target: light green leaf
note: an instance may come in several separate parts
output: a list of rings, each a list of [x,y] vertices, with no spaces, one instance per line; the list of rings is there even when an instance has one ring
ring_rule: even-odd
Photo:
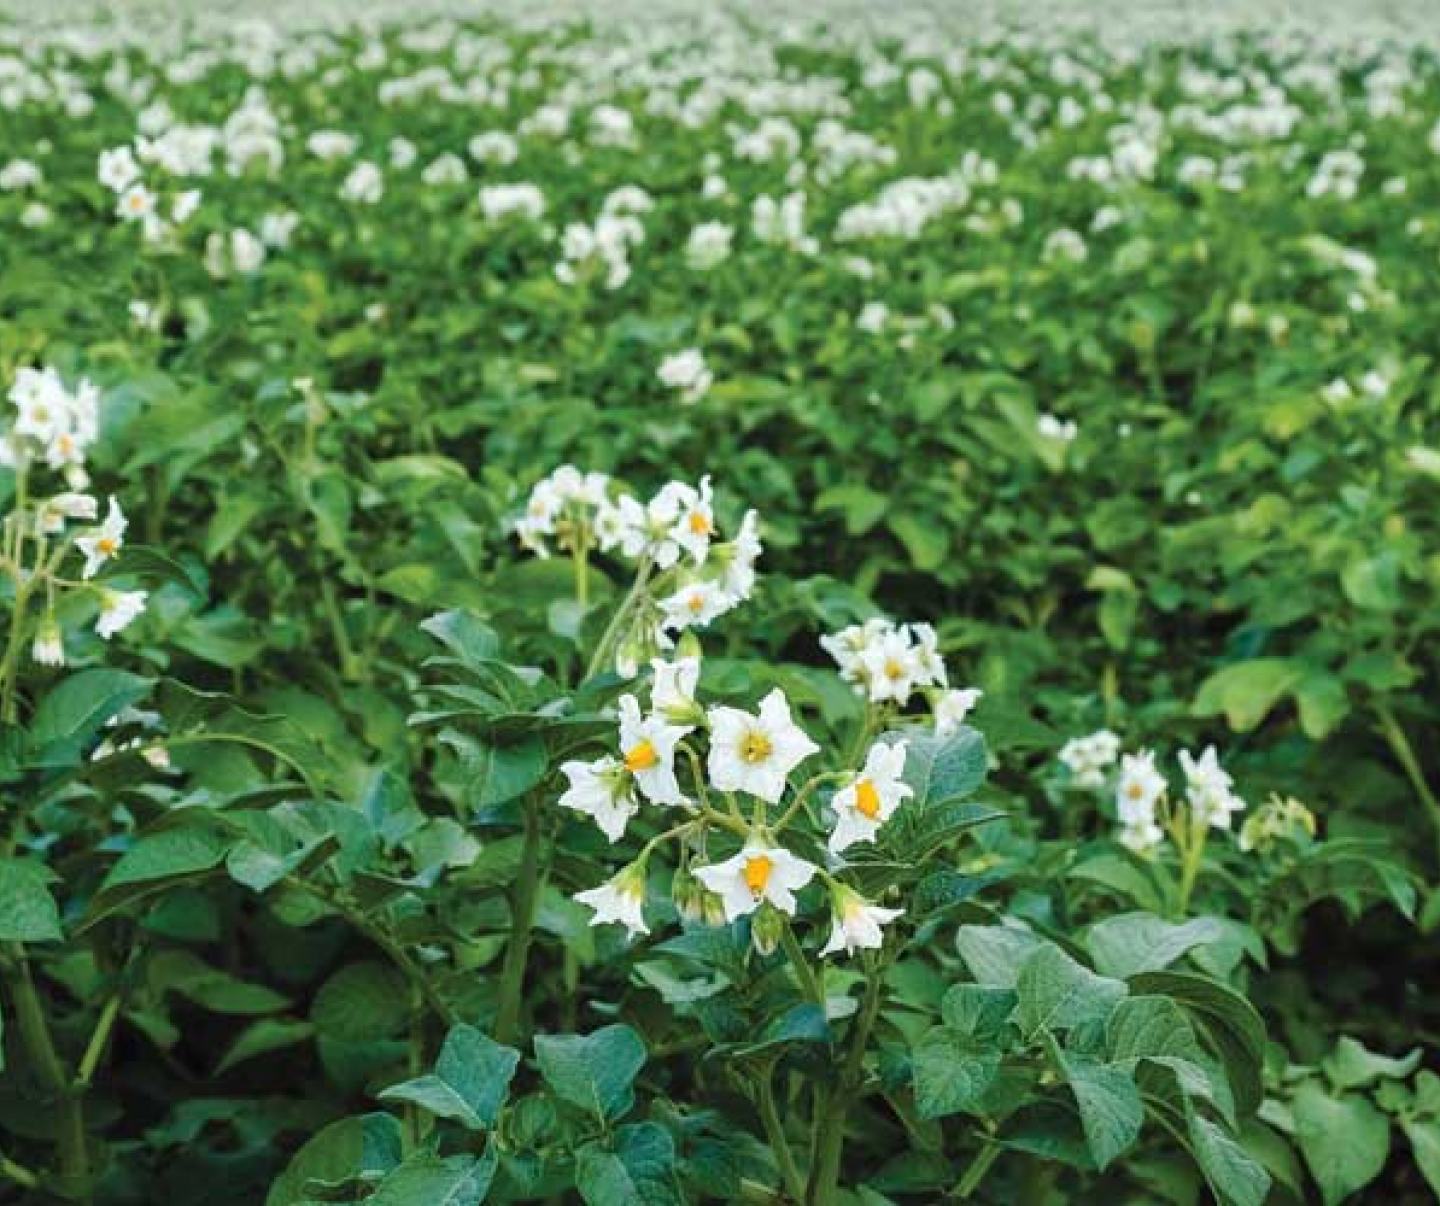
[[[610,1025],[589,1035],[538,1035],[535,1040],[535,1049],[541,1073],[549,1087],[562,1099],[603,1119],[615,1118],[627,1112],[633,1104],[632,1083],[646,1061],[646,1048],[638,1034],[627,1025]]]
[[[380,1099],[412,1102],[440,1117],[455,1119],[474,1131],[493,1128],[519,1062],[520,1052],[495,1042],[476,1028],[462,1024],[452,1027],[440,1051],[433,1074],[413,1079],[390,1087],[379,1093]]]
[[[43,864],[15,858],[2,858],[0,862],[0,941],[20,943],[58,941],[63,938],[58,909],[47,885],[56,877]]]
[[[1390,1121],[1364,1096],[1351,1093],[1333,1096],[1317,1081],[1308,1081],[1296,1091],[1292,1103],[1296,1140],[1327,1206],[1332,1206],[1370,1183],[1380,1174],[1389,1155]]]
[[[427,1152],[414,1156],[389,1172],[377,1186],[374,1194],[366,1199],[368,1206],[477,1206],[486,1198],[498,1167],[498,1159],[494,1149],[488,1149],[482,1157],[458,1155],[442,1159]]]
[[[1088,1147],[1098,1167],[1102,1170],[1132,1145],[1138,1137],[1144,1120],[1144,1110],[1140,1094],[1129,1071],[1117,1066],[1060,1050],[1057,1045],[1054,1050],[1057,1061],[1076,1101]]]
[[[1255,728],[1305,676],[1306,670],[1302,663],[1282,658],[1257,658],[1229,665],[1210,675],[1199,688],[1192,711],[1196,716],[1207,717],[1224,714],[1232,729],[1244,732]]]
[[[1028,955],[1021,967],[1016,982],[1018,1000],[1016,1019],[1027,1036],[1034,1036],[1043,1031],[1064,1030],[1088,1023],[1103,1022],[1128,991],[1124,982],[1095,974],[1078,963],[1057,946],[1048,943]]]
[[[1322,1069],[1332,1084],[1340,1090],[1365,1087],[1380,1079],[1401,1079],[1409,1077],[1419,1065],[1424,1052],[1418,1047],[1401,1057],[1393,1058],[1371,1052],[1360,1041],[1344,1035],[1338,1041],[1335,1048],[1322,1062]]]
[[[951,1026],[937,1026],[925,1033],[915,1045],[912,1054],[913,1077],[916,1108],[922,1118],[932,1119],[960,1112],[979,1113],[987,1091],[993,1084],[999,1072],[1001,1057],[997,1048]]]

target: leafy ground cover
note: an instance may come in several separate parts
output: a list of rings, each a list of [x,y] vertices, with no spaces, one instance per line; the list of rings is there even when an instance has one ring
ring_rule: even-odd
[[[1440,239],[1440,61],[1417,41],[1267,32],[1113,44],[1054,29],[990,40],[917,14],[906,28],[739,11],[671,23],[402,16],[305,32],[257,24],[0,30],[0,374],[8,394],[0,461],[6,647],[0,657],[0,1199],[39,1203],[690,1203],[1426,1203],[1439,1192],[1440,707],[1436,693],[1440,407],[1432,365]]]

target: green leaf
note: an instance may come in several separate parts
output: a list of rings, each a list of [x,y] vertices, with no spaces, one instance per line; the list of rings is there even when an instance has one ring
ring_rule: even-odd
[[[1199,1063],[1204,1057],[1189,1018],[1178,1004],[1167,997],[1151,996],[1132,996],[1117,1004],[1106,1023],[1107,1052],[1110,1060],[1117,1063],[1145,1058],[1171,1057]]]
[[[488,1149],[482,1157],[458,1155],[443,1159],[428,1153],[413,1156],[387,1174],[366,1201],[369,1206],[477,1206],[486,1198],[498,1167],[498,1159],[494,1149]]]
[[[605,1027],[589,1035],[536,1036],[535,1049],[541,1073],[547,1084],[562,1100],[594,1114],[601,1120],[619,1117],[633,1106],[632,1083],[646,1061],[646,1048],[639,1035],[628,1026],[618,1024]]]
[[[1333,1097],[1318,1081],[1307,1081],[1296,1091],[1292,1103],[1296,1140],[1327,1206],[1339,1202],[1370,1183],[1381,1173],[1389,1154],[1390,1122],[1365,1096],[1349,1093]]]
[[[442,643],[466,664],[474,666],[494,658],[500,653],[500,641],[494,630],[470,613],[452,610],[436,614],[421,622],[420,628]]]
[[[890,516],[887,522],[890,529],[904,547],[915,569],[927,573],[940,568],[944,563],[949,550],[949,533],[945,527],[935,522],[932,517],[914,513],[901,512]]]
[[[616,1135],[615,1148],[611,1152],[597,1143],[586,1144],[577,1154],[575,1186],[588,1206],[677,1206],[681,1200],[674,1188],[675,1147],[669,1133],[656,1123],[641,1123],[620,1128]]]
[[[1016,982],[1018,1001],[1015,1018],[1028,1038],[1042,1031],[1056,1031],[1105,1020],[1128,991],[1127,986],[1121,981],[1097,975],[1076,962],[1057,946],[1047,943],[1028,955],[1021,967]]]
[[[1054,1047],[1055,1057],[1076,1101],[1089,1150],[1099,1169],[1104,1169],[1136,1141],[1144,1120],[1144,1110],[1140,1094],[1130,1073],[1123,1068],[1079,1055],[1073,1055],[1060,1050],[1057,1043]]]
[[[1001,1060],[1000,1052],[992,1045],[950,1026],[938,1026],[926,1032],[915,1045],[912,1054],[913,1081],[917,1111],[923,1119],[933,1119],[960,1112],[979,1113],[986,1094],[998,1076]]]
[[[63,938],[58,909],[47,885],[56,877],[43,864],[15,858],[2,858],[0,862],[0,941],[21,943],[59,941]]]
[[[1253,1006],[1232,989],[1206,977],[1170,971],[1142,973],[1130,979],[1131,992],[1137,995],[1157,995],[1172,998],[1185,1008],[1200,1033],[1221,1058],[1234,1093],[1236,1106],[1243,1113],[1252,1113],[1259,1105],[1263,1096],[1261,1077],[1265,1047],[1264,1024]]]
[[[363,1042],[386,1038],[399,1033],[408,1023],[410,1012],[409,995],[403,978],[387,964],[371,961],[351,963],[340,969],[319,988],[311,1005],[311,1019],[321,1036],[341,1041]]]
[[[348,1185],[364,1177],[379,1177],[400,1164],[403,1142],[399,1121],[389,1114],[378,1113],[342,1119],[327,1126],[302,1146],[285,1171],[273,1185],[266,1199],[266,1206],[310,1206],[320,1194]]]
[[[180,823],[144,835],[113,866],[91,902],[85,921],[86,928],[118,909],[168,887],[210,874],[224,859],[233,841],[204,817],[185,818]]]
[[[1350,701],[1344,682],[1337,676],[1322,672],[1307,674],[1294,691],[1302,730],[1311,740],[1320,741],[1330,734],[1350,713]]]
[[[1400,1120],[1400,1125],[1410,1144],[1415,1161],[1432,1193],[1440,1199],[1440,1119],[1425,1120],[1411,1118]]]
[[[214,1075],[218,1077],[244,1061],[308,1041],[314,1037],[315,1031],[312,1023],[291,1019],[265,1019],[258,1020],[246,1027],[229,1047],[215,1068]]]
[[[1217,918],[1200,917],[1177,925],[1145,913],[1131,913],[1104,919],[1091,927],[1086,939],[1086,945],[1097,971],[1123,980],[1143,972],[1163,970],[1197,946],[1228,940],[1232,935],[1231,925]]]
[[[474,1131],[493,1128],[519,1062],[520,1052],[495,1042],[476,1028],[461,1023],[451,1029],[440,1051],[433,1074],[413,1079],[390,1087],[378,1094],[382,1100],[411,1102],[440,1117],[455,1119]]]
[[[930,734],[906,738],[906,755],[903,779],[914,791],[914,796],[902,811],[932,807],[970,796],[983,784],[987,769],[987,756],[983,737],[973,729],[963,726],[944,736]]]
[[[154,687],[154,680],[116,670],[88,669],[68,676],[46,694],[37,706],[29,728],[29,738],[36,760],[47,765],[64,764],[76,759],[96,739],[107,722],[145,697]]]
[[[1017,998],[1013,989],[969,983],[955,985],[947,991],[941,1003],[941,1015],[945,1024],[975,1037],[989,1037],[999,1033],[1013,1013]]]
[[[1221,1206],[1262,1206],[1270,1193],[1271,1178],[1262,1165],[1252,1157],[1218,1125],[1195,1112],[1187,1103],[1187,1130],[1193,1154]]]
[[[957,929],[956,946],[969,971],[979,984],[1015,989],[1020,969],[1028,956],[1043,945],[1043,940],[1028,930],[1013,926],[994,926],[962,925]]]
[[[847,483],[831,487],[821,492],[815,500],[814,506],[817,511],[840,511],[843,515],[846,531],[850,536],[859,536],[873,528],[884,516],[890,505],[890,496],[856,483]]]
[[[540,737],[531,737],[511,744],[499,744],[478,741],[468,748],[463,769],[463,787],[466,803],[475,810],[490,808],[517,798],[527,792],[544,778],[550,766],[544,742]]]
[[[1369,1086],[1379,1079],[1401,1079],[1409,1077],[1420,1064],[1424,1052],[1418,1047],[1402,1057],[1392,1058],[1371,1052],[1359,1041],[1348,1036],[1341,1036],[1334,1050],[1322,1061],[1321,1067],[1327,1077],[1336,1088],[1342,1090]]]
[[[1256,727],[1305,676],[1307,670],[1300,662],[1281,658],[1258,658],[1229,665],[1210,675],[1199,688],[1192,711],[1198,718],[1224,714],[1232,729],[1246,732]]]

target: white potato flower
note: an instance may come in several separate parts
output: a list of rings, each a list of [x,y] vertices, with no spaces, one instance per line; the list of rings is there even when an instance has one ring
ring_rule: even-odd
[[[1186,782],[1186,797],[1193,814],[1200,823],[1219,829],[1230,830],[1232,814],[1245,810],[1246,804],[1233,790],[1233,779],[1219,764],[1217,752],[1213,746],[1208,746],[1197,759],[1187,751],[1181,751],[1179,759]]]
[[[836,815],[836,822],[828,843],[831,852],[840,853],[856,842],[872,842],[879,830],[905,801],[914,795],[914,789],[902,780],[906,757],[906,744],[877,742],[869,750],[863,769],[832,797],[831,806]]]
[[[557,802],[560,806],[589,816],[613,844],[623,837],[628,822],[639,810],[632,777],[620,760],[607,756],[591,762],[573,760],[562,763],[561,770],[570,784]]]
[[[676,724],[699,715],[703,717],[695,698],[701,667],[700,657],[682,656],[669,661],[657,658],[652,661],[651,707],[653,712]]]
[[[775,687],[761,702],[758,714],[751,714],[728,706],[710,709],[711,742],[708,760],[708,772],[712,785],[719,791],[742,791],[771,803],[778,802],[784,793],[789,774],[801,762],[819,751],[819,747],[792,721],[789,704],[781,690]]]
[[[709,890],[721,899],[727,923],[751,913],[767,902],[782,913],[793,916],[796,908],[795,892],[805,887],[817,873],[817,868],[781,847],[772,846],[753,838],[739,853],[724,862],[695,869],[694,876]]]
[[[143,590],[131,591],[120,591],[105,589],[101,595],[100,610],[96,625],[96,632],[103,639],[108,639],[125,628],[142,613],[149,593]]]
[[[663,805],[689,805],[689,801],[680,788],[675,773],[674,762],[677,744],[692,731],[692,727],[671,725],[661,714],[643,718],[636,697],[627,694],[620,699],[620,748],[623,765],[633,778],[640,792],[653,803]]]
[[[1168,789],[1168,784],[1155,765],[1155,754],[1151,751],[1146,750],[1127,755],[1122,758],[1115,800],[1117,816],[1123,825],[1137,827],[1153,823],[1158,802]]]
[[[646,890],[644,862],[637,862],[625,867],[611,879],[598,887],[576,893],[574,899],[590,908],[593,914],[590,924],[594,926],[616,923],[624,925],[631,937],[650,932],[642,914]]]
[[[99,527],[87,535],[76,539],[76,545],[85,558],[82,577],[89,580],[108,561],[117,555],[123,544],[123,539],[128,523],[115,498],[111,496],[108,501],[108,511],[105,519]]]
[[[884,941],[883,927],[902,915],[904,910],[886,908],[869,903],[855,891],[837,884],[832,893],[833,927],[829,940],[820,952],[821,956],[840,953],[853,954],[858,950],[879,949]]]
[[[935,731],[938,736],[945,736],[953,732],[963,725],[970,713],[983,696],[983,692],[977,688],[943,690],[934,699],[933,708]]]

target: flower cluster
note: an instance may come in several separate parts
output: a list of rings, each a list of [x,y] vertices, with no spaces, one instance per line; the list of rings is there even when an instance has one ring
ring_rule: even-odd
[[[1247,807],[1235,791],[1233,779],[1222,767],[1213,745],[1197,756],[1183,749],[1178,756],[1184,792],[1176,796],[1152,749],[1121,755],[1119,737],[1105,729],[1086,738],[1069,741],[1059,755],[1076,785],[1104,792],[1118,758],[1118,768],[1113,771],[1114,813],[1119,824],[1118,841],[1138,854],[1155,852],[1169,836],[1182,851],[1203,842],[1206,830],[1231,830],[1233,816]]]
[[[756,512],[746,511],[731,540],[719,541],[710,478],[702,478],[697,486],[673,480],[646,502],[617,488],[608,476],[563,465],[535,486],[513,528],[521,542],[539,556],[549,556],[551,541],[583,563],[592,550],[622,558],[639,566],[636,585],[617,619],[612,646],[602,651],[625,677],[633,677],[641,663],[674,646],[675,635],[692,628],[704,627],[748,598],[754,588],[756,563],[763,549]]]
[[[948,689],[948,673],[938,648],[938,637],[932,626],[926,623],[897,624],[885,617],[874,617],[861,624],[851,626],[821,638],[820,643],[838,665],[842,677],[872,704],[905,708],[915,693],[923,693],[932,708],[937,732],[944,734],[960,726],[983,694],[977,689]]]
[[[197,189],[181,190],[167,200],[144,182],[141,164],[129,146],[119,146],[100,153],[97,169],[98,181],[116,195],[116,215],[125,222],[138,224],[147,243],[154,245],[168,242],[176,229],[192,218],[200,206],[201,192]]]
[[[1071,739],[1060,750],[1058,758],[1070,773],[1072,784],[1082,788],[1097,789],[1104,786],[1107,771],[1115,762],[1119,755],[1121,742],[1119,736],[1106,728],[1083,737]]]
[[[5,518],[0,543],[0,568],[13,581],[14,632],[26,632],[32,604],[41,609],[31,631],[31,656],[40,664],[58,666],[65,662],[63,634],[56,609],[60,597],[65,591],[90,595],[98,606],[96,633],[106,640],[130,624],[143,610],[147,592],[112,589],[91,581],[120,553],[128,523],[117,501],[111,496],[102,521],[98,499],[90,493],[84,457],[99,433],[99,390],[86,379],[70,389],[54,368],[20,368],[8,394],[17,411],[12,427],[0,440],[0,462],[16,475],[15,509]],[[37,494],[35,475],[43,469],[60,474],[62,490]],[[72,552],[81,557],[78,581],[61,573]],[[0,690],[13,691],[13,665]]]
[[[828,887],[832,928],[823,955],[879,948],[886,926],[903,912],[873,904],[843,880],[845,851],[859,843],[873,843],[883,827],[914,793],[903,777],[907,745],[900,739],[876,740],[859,769],[815,776],[792,791],[790,776],[822,750],[795,721],[790,703],[780,688],[771,689],[753,712],[730,706],[704,706],[695,698],[702,667],[698,656],[653,661],[648,714],[632,693],[621,697],[614,750],[590,761],[570,760],[560,768],[569,783],[558,804],[590,818],[613,844],[623,840],[630,822],[648,805],[673,811],[678,821],[645,844],[637,857],[601,886],[575,894],[593,912],[592,924],[622,923],[631,934],[650,933],[644,914],[650,857],[664,841],[677,841],[680,861],[670,889],[677,911],[690,922],[724,925],[751,916],[753,939],[763,952],[771,949],[798,909],[797,894],[818,878]],[[815,787],[826,781],[836,784],[827,808],[829,867],[797,854],[788,841]],[[728,858],[712,858],[710,844],[714,839],[739,846]],[[787,799],[789,803],[773,821],[768,811]],[[754,808],[748,821],[738,802],[743,798]]]

